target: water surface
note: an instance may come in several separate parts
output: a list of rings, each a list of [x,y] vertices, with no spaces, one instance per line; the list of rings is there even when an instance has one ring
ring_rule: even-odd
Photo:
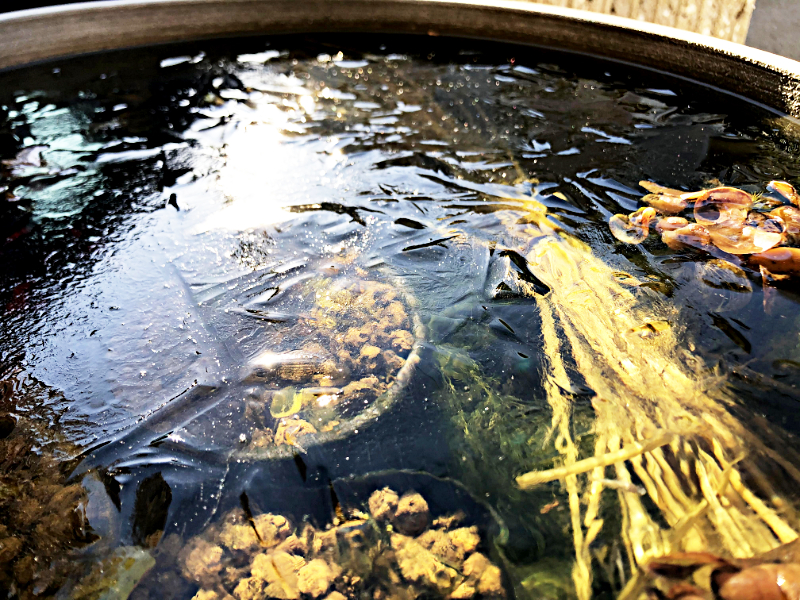
[[[561,465],[553,384],[569,399],[567,434],[581,458],[591,456],[602,428],[596,419],[596,394],[578,358],[564,357],[564,374],[555,373],[540,300],[568,293],[569,277],[530,263],[531,252],[543,238],[581,240],[595,260],[634,285],[636,305],[670,324],[677,354],[690,353],[698,388],[722,387],[728,400],[719,404],[767,447],[793,456],[800,350],[798,300],[793,282],[765,288],[757,271],[746,266],[745,287],[720,284],[702,252],[669,250],[655,233],[639,246],[621,244],[609,233],[608,217],[640,207],[642,179],[689,191],[722,184],[761,194],[771,179],[799,182],[795,124],[731,97],[648,71],[540,50],[451,40],[358,38],[276,38],[140,50],[67,61],[4,74],[0,150],[4,159],[0,299],[2,375],[9,384],[2,409],[17,423],[10,436],[28,436],[45,454],[74,460],[61,470],[88,493],[90,536],[65,542],[92,560],[108,548],[154,545],[161,532],[190,538],[235,505],[245,490],[263,509],[323,523],[330,515],[328,484],[389,470],[433,474],[468,494],[490,514],[502,563],[515,595],[546,598],[578,595],[570,574],[575,559],[569,516],[569,486],[557,481],[524,493],[513,481],[520,473]],[[375,418],[322,446],[291,439],[283,458],[272,460],[262,432],[277,425],[294,398],[275,409],[275,391],[312,385],[257,366],[265,353],[310,352],[335,362],[341,376],[314,379],[316,399],[378,371],[385,389],[409,358],[419,359],[393,404],[377,412],[376,394],[345,395],[335,412],[303,413],[323,432],[373,409]],[[367,355],[333,360],[356,321],[326,334],[319,327],[331,290],[364,294],[367,285],[392,293],[405,315],[379,339],[401,362],[369,367]],[[591,548],[592,592],[599,597],[616,596],[635,571],[622,548],[617,490],[606,489],[601,506],[606,525]],[[798,501],[784,470],[763,468],[790,506]],[[673,525],[646,494],[642,510],[667,529]],[[69,584],[59,579],[40,588],[50,594]],[[190,598],[197,589],[183,583],[174,596]],[[155,572],[134,594],[155,588]],[[708,540],[709,551],[724,552],[724,542]],[[354,320],[379,310],[369,305]],[[404,344],[395,331],[414,337]]]

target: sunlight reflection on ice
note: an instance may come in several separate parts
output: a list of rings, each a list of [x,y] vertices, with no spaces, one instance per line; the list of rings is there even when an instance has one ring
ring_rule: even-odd
[[[260,228],[287,220],[292,215],[286,207],[321,200],[319,186],[326,187],[326,175],[344,157],[340,151],[322,155],[313,145],[291,143],[297,138],[288,137],[287,132],[298,133],[297,121],[304,115],[312,114],[316,108],[314,97],[305,93],[297,99],[298,110],[285,110],[266,100],[256,106],[252,123],[238,129],[226,140],[224,165],[218,173],[218,188],[230,202],[223,209],[209,217],[195,228],[194,233],[203,233],[214,230],[239,231]],[[303,178],[298,181],[297,173],[304,173]]]

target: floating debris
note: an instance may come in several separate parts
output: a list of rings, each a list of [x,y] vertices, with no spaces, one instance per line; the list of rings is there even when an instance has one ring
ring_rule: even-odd
[[[694,207],[694,215],[696,222],[707,227],[722,230],[744,226],[749,208],[754,203],[751,195],[737,188],[725,187],[718,187],[698,193]]]
[[[670,249],[677,250],[688,247],[688,248],[705,249],[711,242],[710,234],[706,228],[696,223],[689,223],[683,227],[676,229],[667,229],[662,232],[662,240]]]
[[[674,231],[686,227],[689,223],[687,219],[680,217],[670,216],[672,217],[666,217],[659,219],[656,223],[656,231],[662,235],[665,231]]]
[[[654,219],[656,231],[661,235],[662,242],[672,250],[693,249],[717,256],[749,255],[748,262],[758,267],[765,289],[778,280],[769,275],[795,275],[800,273],[794,248],[784,245],[800,243],[800,220],[799,195],[791,184],[781,181],[771,181],[765,186],[793,204],[776,206],[776,200],[763,197],[757,199],[746,191],[731,187],[722,186],[696,192],[686,193],[642,180],[639,184],[650,192],[641,199],[647,205],[628,215],[614,215],[609,222],[611,232],[618,240],[631,244],[640,244],[647,236],[647,228]],[[677,214],[686,211],[692,205],[693,222]]]
[[[761,253],[755,254],[750,257],[750,262],[765,267],[768,271],[779,274],[800,275],[800,248],[781,247],[783,248],[774,248]]]
[[[665,214],[678,214],[687,208],[688,202],[684,197],[688,194],[679,190],[664,187],[649,181],[642,181],[638,184],[652,193],[642,197],[644,202],[658,211]]]
[[[629,333],[644,338],[650,338],[668,330],[670,326],[669,322],[661,320],[659,321],[650,321],[640,326],[634,327],[629,330]]]

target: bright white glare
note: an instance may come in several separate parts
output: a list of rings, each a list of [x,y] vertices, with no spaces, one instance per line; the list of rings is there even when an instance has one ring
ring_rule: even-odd
[[[299,98],[298,102],[304,111],[309,114],[313,113],[316,107],[316,104],[313,97],[309,95],[304,95]]]
[[[324,53],[317,56],[317,61],[321,63],[334,62],[342,61],[344,57],[341,51],[336,54],[333,58],[331,55]]]
[[[326,173],[343,159],[340,152],[331,152],[337,156],[323,155],[310,144],[297,143],[298,138],[291,134],[302,134],[306,132],[299,120],[317,109],[315,98],[309,90],[302,87],[292,101],[277,103],[275,95],[268,94],[251,94],[249,107],[240,113],[237,109],[232,116],[241,118],[239,125],[226,131],[224,141],[224,165],[219,169],[214,187],[218,188],[229,201],[217,212],[210,216],[195,229],[195,233],[221,230],[237,232],[264,228],[287,220],[293,216],[285,207],[293,205],[311,203],[312,196],[319,198],[318,194],[326,187]]]
[[[193,58],[190,56],[179,56],[165,59],[160,62],[160,68],[167,68],[178,65],[184,63],[190,62]]]
[[[321,407],[327,406],[329,403],[335,399],[335,395],[329,394],[325,394],[327,395],[322,395],[317,398],[318,405]]]
[[[269,50],[260,53],[250,54],[243,54],[238,56],[237,60],[242,63],[264,64],[270,60],[281,56],[281,52],[277,50]]]

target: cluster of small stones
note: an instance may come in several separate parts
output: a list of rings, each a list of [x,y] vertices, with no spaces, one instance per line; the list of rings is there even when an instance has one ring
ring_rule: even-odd
[[[410,330],[410,320],[406,309],[392,286],[375,282],[362,282],[348,289],[332,293],[319,298],[311,317],[322,327],[328,326],[334,330],[333,347],[329,349],[335,353],[339,367],[354,373],[372,373],[366,377],[348,384],[343,390],[344,396],[368,393],[385,387],[391,380],[391,375],[401,368],[405,362],[397,352],[408,354],[414,343],[414,337]]]
[[[260,514],[250,521],[238,510],[228,514],[221,524],[211,527],[201,535],[190,540],[178,557],[183,577],[200,588],[193,600],[308,600],[312,599],[339,600],[370,597],[374,600],[410,600],[432,595],[453,600],[506,598],[500,569],[478,550],[481,542],[477,527],[458,527],[462,514],[432,520],[427,502],[420,494],[411,492],[401,496],[387,488],[373,492],[369,500],[369,514],[353,510],[347,519],[338,519],[328,529],[317,529],[307,523],[295,530],[285,517],[272,514]]]
[[[361,281],[345,289],[317,291],[315,305],[307,319],[314,324],[318,341],[303,345],[302,351],[308,355],[329,356],[312,375],[299,373],[292,377],[282,372],[281,379],[296,384],[302,383],[304,378],[318,389],[337,389],[330,406],[335,407],[344,402],[359,407],[368,405],[387,390],[404,364],[415,342],[407,309],[392,286],[372,281]],[[328,421],[323,425],[307,420],[303,410],[313,410],[313,406],[304,406],[296,415],[281,418],[274,429],[259,429],[253,433],[251,443],[254,447],[285,444],[296,445],[300,436],[333,429],[340,421]]]

